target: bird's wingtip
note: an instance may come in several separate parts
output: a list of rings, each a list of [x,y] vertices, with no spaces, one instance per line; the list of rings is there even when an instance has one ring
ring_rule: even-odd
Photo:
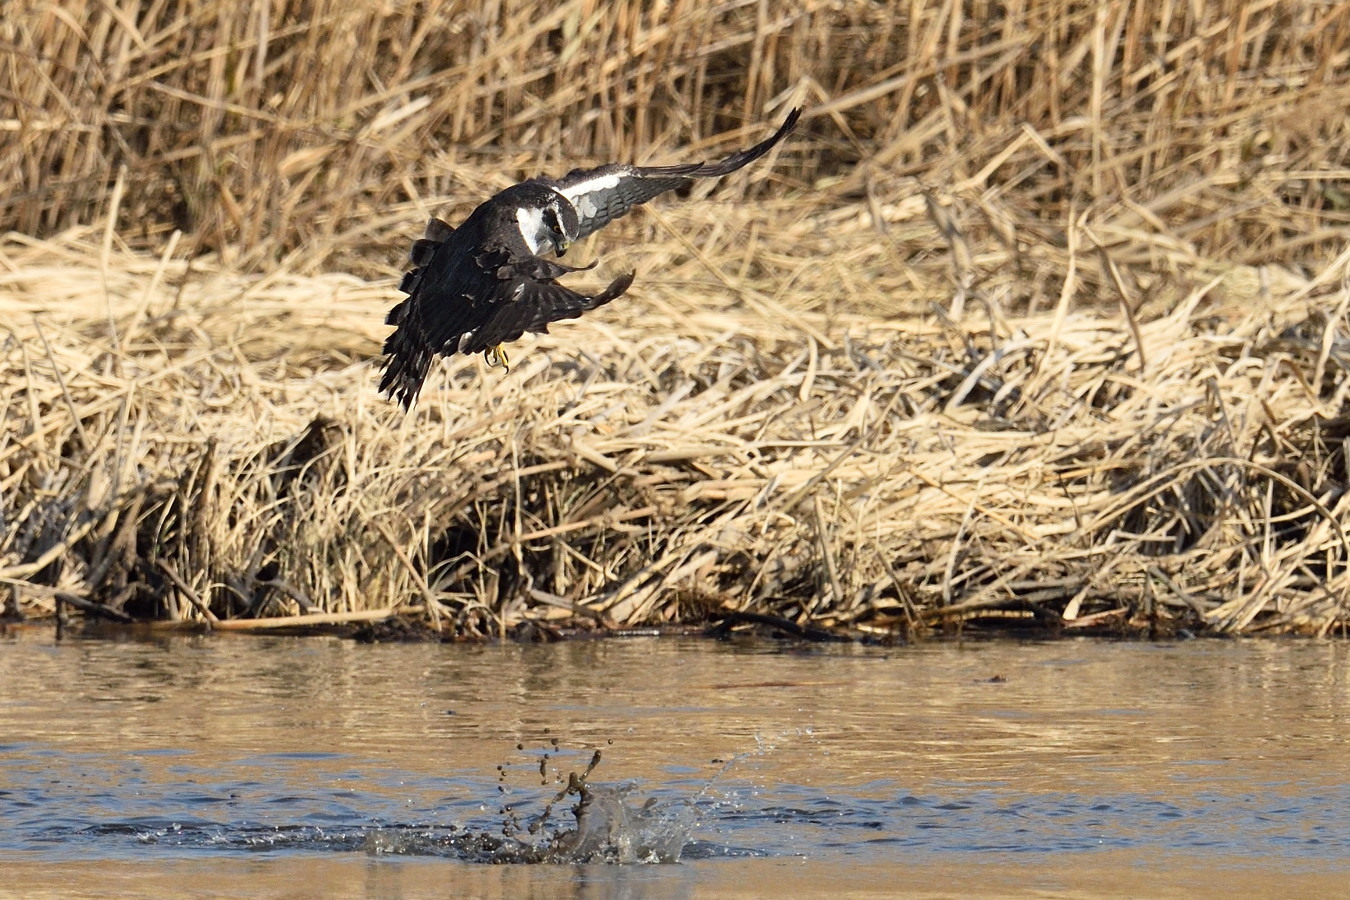
[[[785,137],[795,129],[804,110],[801,106],[791,108],[784,120],[770,140],[775,143]]]

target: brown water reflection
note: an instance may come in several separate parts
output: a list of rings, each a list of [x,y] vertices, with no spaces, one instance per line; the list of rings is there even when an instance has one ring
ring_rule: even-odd
[[[157,642],[52,642],[49,633],[31,632],[0,642],[0,864],[26,896],[147,896],[170,882],[209,894],[272,896],[752,896],[830,893],[866,896],[1036,893],[1057,896],[1321,893],[1349,876],[1350,654],[1344,644],[1306,642],[1196,642],[1167,645],[1080,642],[929,646],[893,649],[736,646],[696,641],[630,640],[522,647],[370,646],[315,639],[178,638]],[[501,802],[542,803],[537,766],[580,769],[596,746],[606,751],[597,781],[632,781],[643,795],[700,805],[683,863],[672,866],[473,866],[449,856],[377,856],[361,853],[361,836],[375,826],[491,827]]]

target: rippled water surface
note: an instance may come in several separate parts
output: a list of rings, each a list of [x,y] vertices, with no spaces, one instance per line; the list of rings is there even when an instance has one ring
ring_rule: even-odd
[[[1342,894],[1350,882],[1350,655],[1345,644],[1299,642],[951,644],[885,649],[638,639],[531,646],[361,645],[336,640],[219,637],[55,641],[48,631],[20,630],[0,643],[0,896],[514,897],[855,896],[1273,896]],[[602,755],[582,793],[564,794],[569,774],[584,774],[597,749]]]

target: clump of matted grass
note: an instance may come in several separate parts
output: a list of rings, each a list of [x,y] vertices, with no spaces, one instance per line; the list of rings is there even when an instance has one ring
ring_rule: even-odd
[[[381,310],[397,295],[344,276],[264,279],[137,256],[109,255],[74,240],[5,248],[4,309],[16,326],[3,348],[6,433],[0,456],[4,527],[0,573],[23,611],[50,610],[57,595],[115,616],[221,619],[324,613],[342,620],[413,612],[460,634],[493,633],[528,619],[625,625],[698,621],[733,610],[877,633],[909,633],[974,620],[1107,628],[1324,631],[1344,621],[1347,576],[1345,422],[1337,417],[1350,387],[1344,352],[1350,294],[1314,280],[1240,297],[1259,273],[1235,271],[1202,286],[1164,315],[1139,323],[1111,310],[1006,317],[984,306],[953,325],[933,318],[890,321],[855,312],[781,311],[752,283],[720,289],[678,264],[671,282],[640,282],[630,299],[522,347],[508,376],[463,356],[438,369],[412,416],[373,392]]]

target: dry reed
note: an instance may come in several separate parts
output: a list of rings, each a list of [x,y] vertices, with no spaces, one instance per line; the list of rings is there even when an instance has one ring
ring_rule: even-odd
[[[1346,624],[1348,312],[1346,229],[1350,10],[1333,3],[834,3],[574,3],[310,5],[302,22],[263,4],[152,4],[132,12],[38,4],[0,23],[5,141],[0,147],[0,209],[12,229],[0,246],[4,431],[0,439],[0,572],[11,612],[44,613],[61,597],[94,613],[216,622],[311,614],[329,621],[403,610],[456,634],[492,634],[522,622],[675,623],[738,611],[881,634],[1025,622],[1076,629],[1329,632]],[[661,162],[713,154],[760,135],[793,103],[810,107],[804,132],[748,175],[617,223],[578,252],[640,275],[626,301],[522,346],[507,377],[461,357],[438,369],[411,417],[374,393],[372,369],[403,250],[429,211],[453,217],[517,177],[610,158]]]

